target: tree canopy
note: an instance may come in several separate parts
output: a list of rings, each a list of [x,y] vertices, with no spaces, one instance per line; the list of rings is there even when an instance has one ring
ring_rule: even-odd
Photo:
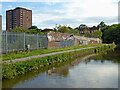
[[[111,43],[115,42],[115,43],[120,45],[120,24],[113,24],[115,25],[107,26],[105,27],[100,30],[104,33],[103,34],[102,38],[104,43]]]
[[[83,24],[82,23],[79,27],[79,29],[82,28],[84,29],[87,28],[87,25]]]
[[[59,25],[57,26],[56,24],[56,28],[58,32],[65,33],[70,33],[70,29],[65,25],[61,26],[63,25]]]
[[[91,33],[87,30],[85,28],[84,34],[85,32],[85,35],[89,37],[93,37],[101,39],[102,35],[102,32],[98,30],[94,30],[94,31],[95,32]]]
[[[97,27],[102,28],[106,26],[108,26],[102,21],[101,20],[100,24],[97,25]]]
[[[38,29],[37,26],[32,26],[28,29]]]
[[[23,27],[18,27],[16,26],[15,28],[10,30],[10,32],[23,32],[33,34],[43,34],[41,31],[41,29],[38,29],[37,26],[33,26],[28,29],[24,29]]]

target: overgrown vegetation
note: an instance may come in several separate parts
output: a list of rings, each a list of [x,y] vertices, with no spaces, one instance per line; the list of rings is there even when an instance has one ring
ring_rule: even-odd
[[[92,32],[91,34],[89,31],[85,30],[85,35],[89,37],[93,37],[101,39],[102,35],[102,32],[98,30],[94,30],[93,34]]]
[[[16,76],[24,74],[29,71],[34,70],[42,69],[47,66],[59,63],[63,63],[71,60],[74,60],[75,57],[80,55],[81,54],[91,51],[92,51],[96,48],[91,48],[93,49],[88,49],[77,51],[66,53],[59,54],[50,56],[46,56],[42,58],[39,58],[28,60],[21,62],[7,64],[3,64],[2,69],[2,78],[5,79],[11,79],[15,77]],[[111,45],[107,45],[108,48],[109,46],[112,47],[113,45],[113,44]]]
[[[56,32],[67,33],[79,36],[80,35],[79,31],[80,32],[79,30],[82,28],[83,29],[89,28],[87,25],[83,24],[81,24],[77,27],[73,28],[69,26],[65,25],[58,25],[56,24],[55,28],[52,29],[46,28],[42,30],[42,29],[38,29],[38,27],[36,26],[32,26],[28,29],[25,29],[21,27],[17,27],[17,26],[13,29],[10,30],[10,32],[23,32],[32,34],[47,34],[47,32],[51,31]],[[100,31],[96,30],[95,33],[90,33],[90,29],[89,32],[89,34],[87,33],[84,34],[91,37],[96,37],[100,38],[101,33],[99,34]],[[101,23],[100,21],[100,25],[99,23],[97,27],[102,28],[106,26],[106,24],[104,24],[103,20]],[[93,28],[96,28],[96,26],[93,26]],[[41,31],[43,31],[46,30],[44,33]]]
[[[101,47],[97,47],[95,50],[95,53],[102,53],[108,50],[116,47],[115,43],[113,43],[109,45],[105,45]]]
[[[10,60],[20,58],[31,56],[45,54],[54,52],[63,51],[69,50],[82,48],[96,46],[100,46],[105,44],[98,44],[96,45],[90,45],[76,46],[68,47],[64,48],[52,49],[44,49],[34,50],[30,52],[29,50],[29,53],[23,52],[19,52],[13,53],[3,54],[2,57],[2,61]]]
[[[17,27],[17,25],[14,29],[10,29],[10,32],[19,32],[17,33],[23,32],[31,34],[43,34],[45,33],[41,32],[41,29],[38,29],[37,26],[32,26],[28,29],[24,29],[23,27]]]
[[[28,71],[42,69],[47,66],[54,65],[52,64],[62,63],[73,60],[75,55],[77,55],[79,52],[79,54],[85,52],[87,52],[94,49],[87,49],[88,50],[73,51],[75,52],[65,53],[60,54],[49,56],[48,56],[41,58],[33,59],[21,62],[7,64],[3,64],[2,69],[2,78],[5,79],[11,79],[15,77],[16,76],[21,75],[27,72]]]

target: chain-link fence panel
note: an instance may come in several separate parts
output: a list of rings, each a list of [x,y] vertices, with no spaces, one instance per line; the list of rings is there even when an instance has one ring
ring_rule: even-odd
[[[47,48],[48,39],[47,41],[47,35],[38,35],[38,48],[40,49]]]
[[[5,53],[9,52],[20,51],[20,50],[25,51],[25,50],[29,44],[31,51],[32,50],[35,49],[47,48],[47,35],[43,35],[33,34],[17,33],[13,32],[8,32],[4,31],[4,33],[3,31],[1,35],[2,37],[2,42],[1,40],[2,46],[2,52]]]
[[[29,44],[30,46],[31,51],[33,49],[37,49],[37,35],[35,34],[25,34],[25,46],[27,47]]]

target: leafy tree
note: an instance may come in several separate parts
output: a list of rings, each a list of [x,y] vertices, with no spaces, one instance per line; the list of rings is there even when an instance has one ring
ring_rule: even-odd
[[[100,25],[99,23],[97,27],[102,28],[106,26],[108,26],[102,21],[101,20]]]
[[[28,29],[38,29],[37,26],[32,26]]]
[[[71,33],[75,35],[80,35],[79,32],[79,30],[75,29],[70,30]]]
[[[79,27],[77,27],[73,29],[79,30]]]
[[[57,31],[63,33],[70,33],[70,30],[67,26],[63,25],[64,26],[58,25],[60,26],[56,26]]]
[[[82,28],[84,29],[87,28],[87,25],[83,24],[82,23],[79,27],[79,29]]]
[[[69,26],[69,28],[68,26],[69,30],[73,30],[74,29]]]
[[[17,27],[17,25],[14,29],[10,29],[10,32],[29,32],[29,30],[25,29],[22,27]]]
[[[40,31],[42,30],[35,27],[32,27],[28,29],[24,29],[23,27],[18,27],[16,26],[15,28],[10,30],[10,32],[22,32],[34,34],[45,34]]]
[[[98,28],[95,26],[91,27],[94,28]]]
[[[102,32],[98,30],[95,30],[92,34],[93,37],[97,37],[97,38],[101,39],[102,35]]]
[[[120,24],[114,24],[110,26],[106,26],[106,27],[101,29],[103,33],[103,34],[102,38],[104,43],[110,43],[115,42],[115,44],[119,44],[120,46]]]

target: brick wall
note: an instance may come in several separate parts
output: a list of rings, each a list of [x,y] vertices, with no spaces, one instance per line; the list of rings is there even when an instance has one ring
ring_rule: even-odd
[[[49,31],[51,32],[47,33],[48,41],[48,49],[55,48],[60,48],[72,46],[86,45],[89,44],[96,44],[101,43],[101,40],[97,38],[90,38],[78,36],[74,36],[70,34],[65,33],[55,32]]]

